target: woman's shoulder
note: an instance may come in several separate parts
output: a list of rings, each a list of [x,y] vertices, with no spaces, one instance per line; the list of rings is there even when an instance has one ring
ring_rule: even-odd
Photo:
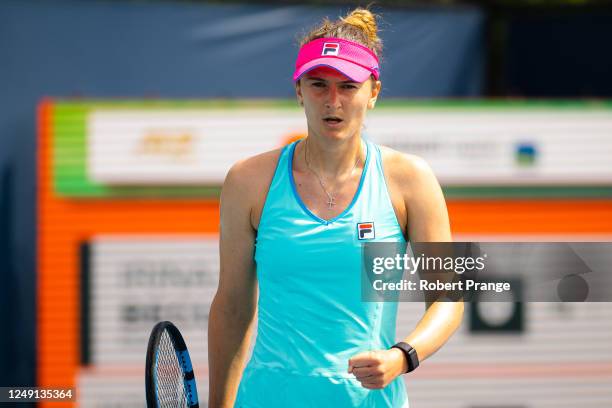
[[[235,189],[240,190],[243,194],[247,194],[251,193],[255,196],[266,191],[273,177],[280,154],[283,148],[281,147],[276,149],[255,155],[241,160],[233,164],[227,174],[223,185],[223,189]]]
[[[433,171],[425,159],[417,155],[400,152],[394,149],[385,146],[379,145],[384,168],[388,178],[393,182],[400,183],[404,185],[431,179],[433,175]]]
[[[231,167],[225,179],[222,190],[222,197],[227,197],[227,205],[242,209],[242,213],[248,214],[249,220],[253,229],[257,230],[263,206],[283,148],[282,147],[259,154],[239,161]]]
[[[240,160],[232,165],[228,173],[228,177],[230,174],[244,177],[257,177],[257,176],[267,172],[274,171],[283,147],[282,147],[265,152]]]

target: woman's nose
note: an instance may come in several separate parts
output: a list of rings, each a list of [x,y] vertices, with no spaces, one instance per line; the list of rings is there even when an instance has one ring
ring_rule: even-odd
[[[331,85],[328,89],[329,89],[327,96],[327,101],[326,106],[327,108],[336,107],[338,104],[339,99],[338,98],[338,91],[336,86],[335,85]]]

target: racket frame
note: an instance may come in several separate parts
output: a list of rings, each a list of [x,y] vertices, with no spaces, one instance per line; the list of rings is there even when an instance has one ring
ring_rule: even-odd
[[[163,321],[156,324],[152,330],[149,338],[146,357],[145,378],[146,400],[148,408],[160,408],[157,396],[157,390],[155,376],[155,369],[158,347],[164,331],[168,332],[170,339],[172,343],[183,374],[183,382],[188,400],[189,408],[199,408],[199,404],[194,374],[192,364],[186,344],[178,328],[171,321]]]

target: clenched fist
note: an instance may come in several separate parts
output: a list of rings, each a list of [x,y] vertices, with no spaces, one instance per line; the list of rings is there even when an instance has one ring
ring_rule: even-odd
[[[356,378],[364,388],[373,389],[381,389],[385,387],[398,376],[406,372],[407,368],[407,361],[402,351],[396,348],[386,350],[378,350],[362,352],[355,355],[349,359],[349,363],[348,372],[354,374]]]

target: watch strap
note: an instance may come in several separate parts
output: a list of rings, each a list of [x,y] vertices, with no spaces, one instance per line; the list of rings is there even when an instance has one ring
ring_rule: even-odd
[[[403,342],[399,342],[390,348],[396,348],[400,349],[403,353],[406,359],[408,368],[406,373],[413,371],[419,366],[419,361],[417,353],[415,349],[407,343]]]

